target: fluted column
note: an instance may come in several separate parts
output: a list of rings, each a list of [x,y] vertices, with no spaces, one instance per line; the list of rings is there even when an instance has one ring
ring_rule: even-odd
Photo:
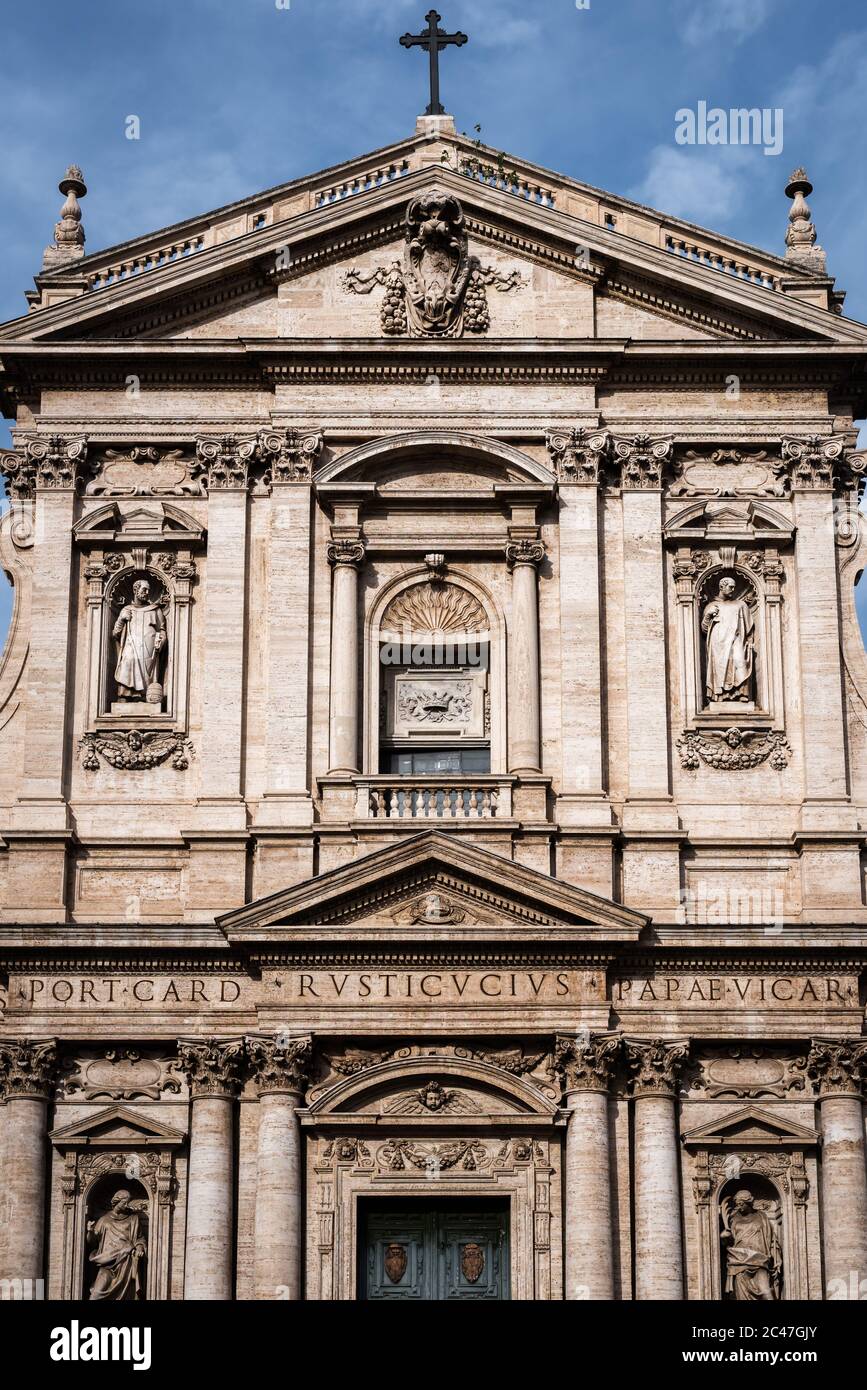
[[[608,1093],[610,1076],[619,1047],[618,1037],[597,1037],[584,1042],[575,1038],[557,1038],[554,1064],[562,1079],[566,1104],[569,1111],[565,1159],[565,1299],[614,1300],[608,1113]]]
[[[538,611],[538,581],[537,568],[544,555],[544,548],[540,541],[524,539],[508,543],[506,550],[507,563],[512,573],[512,620],[510,637],[509,684],[508,701],[510,733],[510,771],[517,773],[538,773],[541,769],[539,618]]]
[[[0,1278],[35,1282],[44,1277],[43,1260],[45,1220],[48,1143],[47,1138],[47,1109],[56,1070],[57,1055],[55,1041],[4,1041],[0,1042],[0,1091],[5,1099],[0,1115],[4,1130],[2,1183],[7,1200],[4,1214],[3,1263]]]
[[[865,1153],[863,1098],[864,1065],[867,1060],[867,1043],[849,1040],[821,1040],[812,1043],[808,1064],[809,1073],[817,1083],[822,1126],[821,1172],[821,1214],[826,1298],[858,1297],[867,1280],[867,1159]]]
[[[334,540],[327,548],[328,559],[333,569],[331,651],[330,746],[330,772],[351,774],[358,771],[358,574],[364,555],[364,544],[359,540]]]
[[[634,1112],[635,1297],[639,1300],[681,1300],[684,1296],[684,1278],[676,1096],[679,1069],[690,1051],[688,1042],[626,1040],[627,1058],[632,1077]]]
[[[230,1301],[233,1296],[234,1167],[234,1104],[238,1089],[240,1065],[245,1052],[241,1039],[221,1040],[179,1040],[179,1055],[189,1075],[192,1097],[184,1283],[184,1300]]]
[[[303,1187],[301,1135],[296,1112],[302,1102],[312,1050],[310,1037],[290,1038],[280,1035],[247,1037],[247,1048],[259,1094],[259,1119],[254,1240],[254,1280],[255,1298],[300,1300],[303,1295],[303,1213],[301,1208]]]

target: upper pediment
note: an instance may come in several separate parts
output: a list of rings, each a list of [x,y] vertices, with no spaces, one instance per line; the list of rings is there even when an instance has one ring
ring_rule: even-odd
[[[427,831],[224,915],[218,921],[230,942],[250,944],[274,940],[342,938],[414,941],[501,940],[522,938],[538,940],[636,940],[646,922],[645,916],[580,888],[555,879],[440,831]]]
[[[512,159],[500,177],[484,178],[477,147],[459,136],[419,133],[414,140],[159,233],[85,258],[50,276],[39,310],[0,328],[3,343],[127,340],[190,343],[301,339],[398,341],[402,338],[530,339],[755,342],[813,341],[860,343],[867,341],[867,329],[822,305],[822,288],[791,263]],[[460,286],[450,322],[430,308],[437,296],[424,291],[426,246],[435,242],[438,224],[464,245],[455,252],[452,283]]]

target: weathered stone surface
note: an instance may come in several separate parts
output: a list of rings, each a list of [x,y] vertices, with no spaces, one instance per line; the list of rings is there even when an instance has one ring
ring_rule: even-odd
[[[857,509],[866,459],[855,451],[867,341],[817,267],[799,170],[787,258],[757,251],[516,161],[501,183],[478,178],[479,148],[438,115],[397,146],[118,249],[85,256],[73,197],[32,300],[41,312],[0,326],[0,394],[15,418],[13,448],[0,456],[12,504],[0,523],[0,564],[14,578],[17,610],[0,667],[0,1245],[3,1279],[40,1281],[59,1300],[86,1297],[94,1278],[88,1230],[114,1212],[142,1223],[148,1299],[335,1299],[415,1293],[412,1232],[359,1252],[368,1198],[395,1212],[419,1196],[509,1203],[511,1228],[467,1227],[449,1259],[463,1298],[722,1299],[748,1287],[728,1256],[739,1225],[767,1247],[767,1267],[748,1277],[764,1298],[858,1297],[867,1273],[863,985],[867,948],[863,827],[867,818],[867,668],[852,591],[866,558]],[[144,580],[163,642],[145,655],[146,678],[120,682],[115,625]]]

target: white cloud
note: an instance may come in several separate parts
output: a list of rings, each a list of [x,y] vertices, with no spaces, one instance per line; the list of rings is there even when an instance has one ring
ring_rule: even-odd
[[[726,38],[736,45],[748,39],[764,25],[776,4],[776,0],[701,0],[693,8],[685,27],[683,35],[685,42],[693,46],[703,46],[713,39]]]
[[[741,146],[678,148],[658,144],[651,152],[647,173],[641,185],[631,191],[630,196],[670,215],[707,226],[716,221],[726,221],[742,206],[745,188],[744,174],[750,153]]]

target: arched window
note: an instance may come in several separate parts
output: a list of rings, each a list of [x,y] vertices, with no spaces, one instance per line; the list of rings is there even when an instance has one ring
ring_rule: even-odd
[[[395,580],[377,597],[366,622],[365,694],[367,707],[363,766],[367,775],[444,779],[469,779],[503,774],[506,766],[504,623],[491,596],[480,585],[451,566],[447,569],[440,555],[428,555],[425,568],[418,567]]]
[[[484,774],[491,772],[490,662],[491,646],[487,614],[476,596],[443,577],[433,576],[400,592],[388,605],[378,636],[379,698],[379,773],[421,776]]]

